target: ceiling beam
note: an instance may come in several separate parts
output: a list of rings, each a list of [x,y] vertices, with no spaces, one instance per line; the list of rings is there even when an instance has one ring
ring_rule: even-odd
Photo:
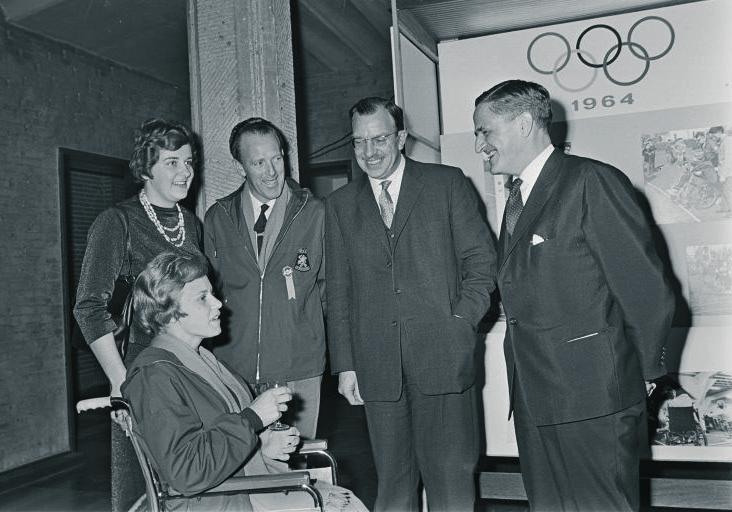
[[[307,46],[304,50],[304,69],[309,72],[313,69],[308,67],[307,63],[310,62],[322,67],[324,70],[332,72],[337,70],[336,66],[324,59],[320,56],[314,53]]]
[[[388,0],[372,0],[368,1],[358,0],[350,0],[350,5],[360,13],[375,30],[378,34],[382,36],[383,41],[389,42],[389,28],[391,25],[391,19],[390,6]]]
[[[301,7],[337,36],[345,46],[349,48],[359,59],[369,66],[375,65],[380,59],[376,58],[373,50],[383,46],[383,42],[373,29],[359,22],[354,17],[347,14],[344,9],[349,5],[337,0],[299,0]],[[351,13],[359,13],[355,9]]]
[[[49,8],[63,1],[64,0],[2,0],[0,3],[4,11],[7,21],[16,22]]]
[[[320,62],[324,64],[329,68],[335,71],[352,65],[356,59],[352,52],[346,48],[336,35],[325,29],[317,19],[313,17],[309,11],[303,8],[299,9],[300,27],[299,32],[300,38],[300,42],[306,50]],[[298,4],[302,7],[302,1]]]
[[[397,8],[400,10],[413,8],[422,7],[433,4],[449,3],[451,0],[397,0]],[[498,3],[494,1],[493,3]]]
[[[400,30],[401,31],[434,62],[438,62],[437,42],[435,36],[429,32],[411,12],[407,10],[399,10],[398,15]]]

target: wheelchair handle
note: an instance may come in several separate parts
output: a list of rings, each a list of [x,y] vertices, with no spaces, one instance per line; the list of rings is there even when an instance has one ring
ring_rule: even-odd
[[[80,413],[91,410],[96,409],[112,408],[114,410],[125,409],[129,408],[127,401],[120,397],[113,397],[108,396],[104,397],[100,397],[82,400],[77,403],[76,407],[77,413]]]

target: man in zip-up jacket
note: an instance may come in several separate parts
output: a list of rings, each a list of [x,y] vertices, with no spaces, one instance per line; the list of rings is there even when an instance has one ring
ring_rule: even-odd
[[[251,118],[237,124],[232,131],[229,143],[232,155],[240,163],[245,182],[238,190],[212,204],[205,216],[205,252],[212,266],[216,288],[224,303],[222,339],[213,347],[216,356],[231,366],[257,389],[276,382],[289,385],[295,397],[286,420],[298,428],[303,438],[315,437],[325,354],[325,338],[323,316],[325,296],[325,270],[323,257],[324,217],[323,203],[293,181],[285,178],[285,137],[274,124],[261,118]]]

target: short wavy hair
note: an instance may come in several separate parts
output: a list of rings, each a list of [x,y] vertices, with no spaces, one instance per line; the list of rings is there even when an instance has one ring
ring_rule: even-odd
[[[184,286],[190,282],[207,275],[208,267],[206,260],[201,256],[183,255],[170,252],[163,252],[150,261],[146,267],[138,276],[133,287],[133,305],[134,309],[133,318],[144,331],[155,336],[163,331],[170,322],[186,315],[180,310],[179,297]]]
[[[240,151],[240,140],[243,135],[252,134],[263,136],[270,134],[278,140],[283,155],[286,155],[288,151],[287,144],[287,140],[282,131],[273,123],[261,117],[252,117],[236,124],[231,132],[229,140],[229,148],[233,158],[243,165],[242,158]]]
[[[135,181],[139,183],[144,182],[144,177],[152,178],[151,169],[159,160],[160,150],[176,151],[186,144],[190,144],[191,148],[194,169],[198,168],[199,151],[196,137],[188,127],[182,123],[156,118],[143,122],[139,129],[135,132],[133,152],[129,164],[130,170]]]
[[[355,114],[362,115],[370,115],[376,113],[379,108],[383,108],[392,118],[398,131],[404,130],[404,114],[402,108],[395,104],[391,99],[387,99],[380,97],[367,97],[360,100],[349,109],[349,116],[352,121]]]
[[[552,121],[552,111],[550,95],[547,90],[540,84],[516,79],[502,82],[485,91],[476,98],[475,107],[487,102],[489,109],[497,115],[506,116],[513,119],[525,112],[530,113],[537,124],[547,131]]]

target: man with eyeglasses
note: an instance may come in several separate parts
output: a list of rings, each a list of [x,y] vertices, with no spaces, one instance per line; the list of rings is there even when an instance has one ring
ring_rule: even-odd
[[[496,274],[496,257],[491,235],[480,211],[476,192],[460,169],[417,162],[401,155],[407,138],[402,110],[391,101],[380,98],[363,98],[350,109],[355,157],[364,174],[331,195],[326,202],[326,244],[328,295],[328,336],[332,372],[339,374],[339,391],[353,405],[364,405],[379,483],[375,510],[418,511],[418,482],[423,481],[430,510],[473,510],[475,498],[475,468],[479,453],[479,423],[475,385],[477,325],[488,308]]]

